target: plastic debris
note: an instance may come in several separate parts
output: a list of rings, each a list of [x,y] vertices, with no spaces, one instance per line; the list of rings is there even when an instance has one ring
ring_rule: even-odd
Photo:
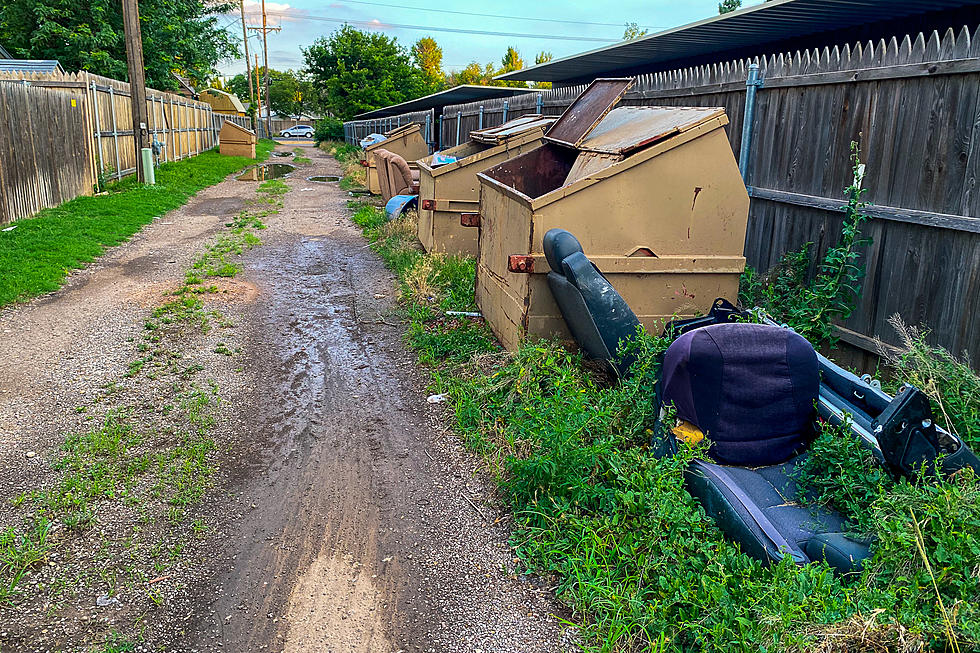
[[[111,597],[107,594],[102,595],[97,597],[96,600],[96,605],[99,607],[106,607],[114,604],[118,606],[120,602],[118,597]]]
[[[433,404],[445,402],[449,397],[448,393],[444,393],[440,394],[434,394],[427,397],[427,402]]]
[[[446,311],[445,315],[450,316],[475,317],[482,317],[482,313],[478,312],[464,311]]]
[[[445,165],[456,162],[458,158],[451,156],[447,155],[437,152],[432,155],[431,166],[434,167]]]
[[[17,225],[13,225],[0,230],[0,231],[7,232],[11,231],[15,229],[16,229]]]

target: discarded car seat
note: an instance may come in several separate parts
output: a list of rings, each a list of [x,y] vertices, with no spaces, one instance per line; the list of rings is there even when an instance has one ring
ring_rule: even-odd
[[[662,375],[662,398],[665,405],[673,405],[677,417],[697,427],[710,442],[708,454],[712,460],[694,460],[685,472],[685,485],[728,536],[741,544],[744,551],[759,559],[777,561],[787,554],[800,565],[821,559],[842,572],[857,571],[869,553],[869,544],[846,537],[841,515],[821,507],[800,505],[801,494],[797,472],[815,432],[815,410],[820,380],[817,356],[809,342],[794,332],[774,326],[742,323],[710,325],[685,333],[672,343],[665,354]]]
[[[377,179],[381,195],[386,203],[393,195],[391,191],[389,177],[387,173],[387,160],[390,154],[386,149],[376,149],[373,153],[373,161],[375,162],[377,173]]]
[[[418,170],[410,167],[403,157],[383,149],[375,151],[379,180],[385,205],[385,212],[389,219],[395,218],[408,208],[417,204],[418,192]]]
[[[394,195],[405,195],[418,194],[419,171],[411,169],[404,158],[394,153],[388,152],[387,161],[390,190]]]
[[[604,362],[615,375],[622,376],[636,358],[630,355],[617,356],[621,342],[636,335],[640,322],[621,296],[585,255],[579,241],[565,229],[550,229],[543,238],[543,249],[551,270],[548,274],[548,284],[573,337],[590,358]]]

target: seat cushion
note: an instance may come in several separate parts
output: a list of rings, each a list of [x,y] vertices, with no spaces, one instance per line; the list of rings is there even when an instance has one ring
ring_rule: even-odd
[[[858,570],[868,554],[868,544],[845,536],[843,522],[839,514],[815,505],[801,505],[796,475],[804,456],[798,456],[781,464],[754,469],[722,466],[706,461],[694,460],[685,472],[685,482],[692,495],[699,499],[708,514],[731,539],[739,543],[743,551],[760,560],[777,561],[787,554],[800,564],[823,559],[834,568],[846,572]]]
[[[719,462],[736,465],[761,466],[781,463],[802,451],[812,438],[819,379],[817,358],[812,346],[802,337],[788,329],[758,324],[717,324],[693,330],[675,339],[665,354],[662,377],[664,402],[675,405],[678,417],[697,426],[712,443],[708,454]]]

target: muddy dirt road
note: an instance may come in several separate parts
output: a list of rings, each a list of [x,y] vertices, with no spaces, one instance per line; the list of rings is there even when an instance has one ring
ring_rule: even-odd
[[[261,246],[245,254],[236,297],[222,309],[236,322],[242,358],[221,362],[236,379],[224,384],[221,428],[225,435],[219,480],[199,510],[212,516],[217,527],[185,567],[183,588],[147,617],[146,643],[174,650],[223,651],[574,651],[574,635],[562,626],[549,591],[539,581],[514,574],[506,524],[490,501],[493,486],[474,458],[441,423],[439,406],[426,403],[424,381],[401,341],[403,328],[393,314],[396,295],[392,277],[349,220],[348,195],[336,185],[306,181],[307,176],[340,174],[334,159],[307,146],[312,163],[285,180],[290,188],[280,212],[267,218]],[[5,372],[0,414],[5,436],[19,451],[55,445],[72,397],[101,382],[101,371],[125,364],[113,347],[138,332],[140,297],[179,272],[206,235],[227,218],[214,209],[177,232],[169,215],[114,253],[54,295],[0,315],[0,324],[41,350],[28,355],[7,344],[2,354],[20,357]],[[195,202],[225,203],[235,211],[247,182],[227,181],[202,193]],[[70,306],[80,291],[102,307],[68,322],[58,320],[58,301]],[[76,358],[87,362],[68,382],[61,377]],[[0,489],[11,493],[26,481],[21,474]],[[127,259],[126,248],[143,252]],[[18,642],[31,633],[23,626]]]

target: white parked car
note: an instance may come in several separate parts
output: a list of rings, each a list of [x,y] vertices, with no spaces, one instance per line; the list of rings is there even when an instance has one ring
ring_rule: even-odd
[[[311,126],[305,125],[297,125],[290,128],[282,130],[280,133],[280,137],[293,137],[312,138],[314,134],[314,130]]]

